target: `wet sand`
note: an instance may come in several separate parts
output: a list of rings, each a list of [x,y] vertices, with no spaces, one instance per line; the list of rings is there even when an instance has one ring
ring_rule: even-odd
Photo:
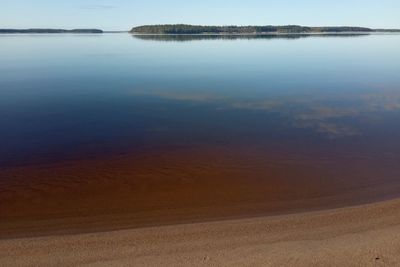
[[[400,199],[373,204],[325,211],[259,218],[167,226],[74,235],[59,235],[44,237],[0,240],[0,264],[4,266],[76,266],[80,265],[99,266],[399,266],[400,260]]]
[[[111,158],[87,160],[64,161],[57,163],[7,168],[0,171],[0,238],[11,238],[66,233],[71,234],[187,223],[223,220],[321,210],[373,202],[397,197],[400,190],[400,182],[397,178],[397,162],[386,159],[373,158],[341,157],[334,155],[292,154],[279,154],[275,151],[260,153],[260,148],[250,148],[204,147],[200,149],[184,150],[180,149],[136,155],[121,155]],[[381,179],[376,173],[381,173],[386,179]]]

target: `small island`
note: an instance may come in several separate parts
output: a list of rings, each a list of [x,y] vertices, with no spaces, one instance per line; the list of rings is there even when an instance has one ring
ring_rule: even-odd
[[[131,29],[130,33],[137,34],[300,34],[305,33],[310,34],[314,33],[318,34],[341,33],[361,33],[384,32],[400,32],[398,29],[392,29],[388,30],[384,29],[374,29],[362,27],[352,27],[348,26],[336,27],[311,27],[295,25],[277,26],[267,25],[269,26],[205,26],[181,24],[168,24],[166,25],[147,25],[135,27]]]
[[[0,29],[0,34],[57,34],[62,33],[83,34],[99,34],[103,33],[103,31],[98,29],[74,29],[70,30],[60,29],[45,29],[36,28],[32,29]]]

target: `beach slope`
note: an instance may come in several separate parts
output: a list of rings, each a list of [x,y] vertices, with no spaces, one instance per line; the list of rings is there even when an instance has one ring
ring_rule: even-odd
[[[400,266],[400,200],[392,200],[386,202],[338,209],[288,215],[202,223],[177,225],[74,235],[62,235],[32,238],[6,239],[0,241],[0,266],[75,266],[79,265],[100,266]]]

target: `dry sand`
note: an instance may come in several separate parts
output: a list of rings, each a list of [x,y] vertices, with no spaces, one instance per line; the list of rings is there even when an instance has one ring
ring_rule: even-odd
[[[331,210],[267,217],[225,221],[155,227],[73,235],[59,235],[43,237],[15,239],[5,239],[0,241],[0,266],[75,266],[79,265],[96,266],[400,266],[400,200],[392,200],[386,202]]]

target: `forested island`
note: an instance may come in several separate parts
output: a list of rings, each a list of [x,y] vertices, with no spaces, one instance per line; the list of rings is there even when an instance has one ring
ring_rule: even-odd
[[[75,29],[71,30],[59,29],[0,29],[0,34],[51,34],[63,33],[84,34],[98,34],[103,33],[103,31],[98,29]]]
[[[389,30],[381,29],[377,30],[363,27],[351,27],[347,26],[343,27],[311,27],[295,25],[277,26],[267,25],[269,26],[203,26],[197,25],[175,24],[170,24],[168,25],[146,25],[132,28],[130,33],[139,34],[277,34],[316,33],[352,33],[356,32],[360,33],[385,32],[400,32],[400,30],[395,29]]]
[[[183,42],[205,40],[256,40],[263,40],[282,39],[291,40],[307,38],[312,37],[329,38],[334,37],[346,38],[357,37],[363,37],[369,35],[369,33],[348,33],[344,34],[338,33],[332,33],[328,34],[320,33],[311,34],[307,33],[301,33],[297,34],[132,34],[133,38],[146,41],[175,42]]]

